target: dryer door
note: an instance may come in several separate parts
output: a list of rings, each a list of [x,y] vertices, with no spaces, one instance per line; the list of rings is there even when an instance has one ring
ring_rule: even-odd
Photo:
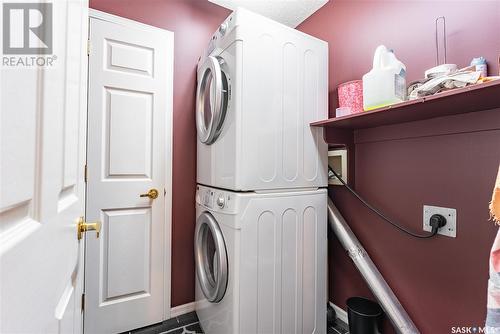
[[[201,288],[208,301],[213,302],[219,302],[223,298],[226,291],[228,279],[228,261],[225,243],[222,232],[216,220],[210,213],[205,211],[198,218],[196,223],[195,238],[195,257],[197,277]]]
[[[203,143],[209,145],[215,142],[220,133],[228,106],[229,94],[229,79],[226,72],[222,69],[224,62],[220,57],[209,56],[201,67],[198,72],[198,80],[196,102],[196,120],[198,136],[199,140]]]

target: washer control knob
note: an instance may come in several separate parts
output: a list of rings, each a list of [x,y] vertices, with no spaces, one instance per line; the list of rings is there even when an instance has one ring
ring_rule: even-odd
[[[216,203],[220,209],[224,208],[225,204],[225,199],[223,195],[221,193],[217,198]]]
[[[220,36],[224,36],[226,32],[228,26],[229,25],[225,22],[221,24],[219,28],[219,33],[222,35]]]

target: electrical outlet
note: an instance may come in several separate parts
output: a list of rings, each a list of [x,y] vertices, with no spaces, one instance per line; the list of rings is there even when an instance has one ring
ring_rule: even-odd
[[[340,149],[336,150],[328,150],[328,165],[341,177],[343,181],[347,183],[347,172],[348,174],[347,165],[347,149]],[[329,177],[328,184],[333,185],[343,185],[334,175],[329,173]]]
[[[456,209],[425,205],[423,207],[423,230],[426,231],[431,232],[432,228],[430,225],[430,217],[435,214],[440,214],[446,218],[446,225],[438,230],[438,234],[450,237],[456,238],[457,226],[456,220],[457,216]]]

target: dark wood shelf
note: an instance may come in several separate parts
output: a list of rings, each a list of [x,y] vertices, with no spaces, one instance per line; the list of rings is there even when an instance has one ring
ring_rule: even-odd
[[[415,121],[466,113],[482,111],[496,108],[500,108],[500,80],[492,81],[456,89],[417,99],[396,104],[386,107],[351,115],[314,122],[310,126],[350,130],[354,130]]]

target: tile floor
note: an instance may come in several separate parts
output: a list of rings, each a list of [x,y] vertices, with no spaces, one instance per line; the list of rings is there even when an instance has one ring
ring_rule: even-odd
[[[203,332],[199,324],[198,318],[195,312],[191,312],[162,322],[157,324],[137,329],[130,332],[122,333],[123,334],[188,334],[203,333]]]
[[[198,318],[195,312],[191,312],[162,322],[157,324],[141,328],[121,334],[192,334],[203,333],[202,329],[200,326]],[[328,334],[348,334],[348,326],[338,319],[334,327],[328,327]]]
[[[340,320],[338,318],[336,323],[333,327],[329,327],[327,331],[327,334],[349,334],[348,327],[348,325]]]

